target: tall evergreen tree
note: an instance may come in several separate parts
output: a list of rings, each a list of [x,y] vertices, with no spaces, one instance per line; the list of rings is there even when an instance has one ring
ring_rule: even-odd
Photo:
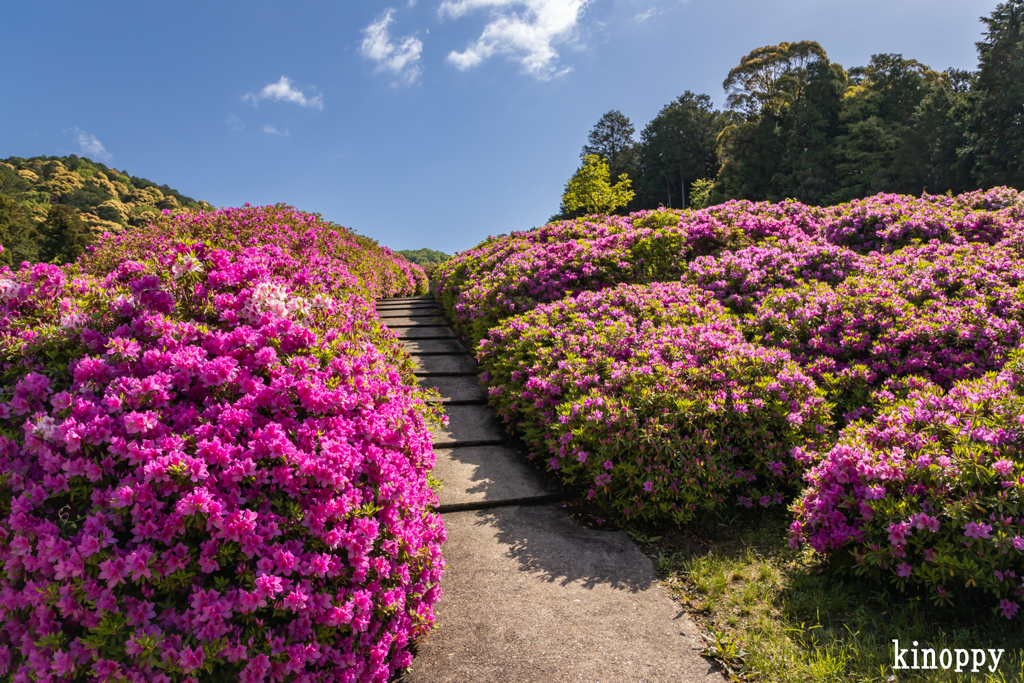
[[[897,154],[896,167],[898,175],[897,184],[915,194],[926,191],[935,194],[948,192],[961,193],[972,189],[971,171],[973,159],[969,144],[969,126],[976,99],[970,88],[975,74],[951,68],[940,74],[940,78],[931,85],[912,116],[909,129],[905,133],[903,145]]]
[[[662,205],[679,208],[685,208],[688,187],[697,180],[714,177],[718,168],[715,140],[725,124],[721,113],[714,109],[710,97],[686,91],[683,95],[664,107],[659,113],[642,131],[640,153],[641,185],[647,206]]]
[[[834,143],[839,130],[839,121],[844,95],[848,86],[848,76],[841,66],[822,58],[806,67],[804,82],[800,95],[780,118],[779,126],[785,149],[772,182],[772,189],[778,198],[796,198],[805,203],[817,205],[822,204],[834,189],[836,180]]]
[[[998,5],[989,18],[981,18],[987,28],[984,39],[977,43],[979,55],[979,70],[977,80],[977,108],[971,125],[972,149],[975,161],[974,169],[975,181],[983,186],[1009,185],[1024,189],[1024,0],[1009,0]]]
[[[637,144],[634,139],[635,129],[629,118],[617,110],[611,110],[602,116],[589,133],[587,143],[582,149],[580,156],[581,160],[590,155],[598,155],[608,163],[611,177],[617,178],[624,173],[632,177],[636,177],[637,157]]]

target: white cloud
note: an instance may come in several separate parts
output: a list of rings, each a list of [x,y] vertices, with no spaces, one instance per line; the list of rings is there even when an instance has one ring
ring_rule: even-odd
[[[662,13],[656,8],[653,7],[642,13],[635,15],[634,20],[638,22],[642,22],[656,15]]]
[[[269,134],[282,136],[287,138],[290,134],[289,131],[286,129],[282,131],[277,129],[273,126],[269,124],[265,124],[263,127],[263,132]]]
[[[229,115],[225,122],[227,125],[231,126],[233,130],[238,131],[245,129],[245,123],[241,120],[239,116],[235,115]]]
[[[71,129],[65,129],[65,132],[70,132],[74,137],[80,148],[81,155],[94,159],[106,162],[112,161],[112,156],[105,148],[95,135],[90,134],[76,127]]]
[[[488,8],[492,13],[491,21],[485,26],[481,35],[462,52],[451,51],[447,60],[461,70],[475,66],[495,54],[509,54],[520,62],[526,72],[543,81],[570,69],[556,70],[559,55],[553,45],[571,39],[583,10],[590,0],[444,0],[439,8],[439,14],[457,19],[472,11]]]
[[[285,76],[281,76],[277,82],[266,85],[257,95],[251,92],[243,96],[241,100],[251,102],[255,107],[260,99],[268,99],[297,104],[303,107],[323,110],[323,100],[322,95],[315,92],[315,88],[311,88],[312,94],[308,96],[294,86],[292,80]]]
[[[364,37],[361,46],[362,55],[378,63],[377,70],[390,72],[398,76],[399,80],[410,85],[417,80],[423,69],[419,63],[422,51],[422,42],[413,36],[402,37],[397,44],[392,41],[388,28],[393,19],[394,10],[389,8],[379,19],[363,29]]]

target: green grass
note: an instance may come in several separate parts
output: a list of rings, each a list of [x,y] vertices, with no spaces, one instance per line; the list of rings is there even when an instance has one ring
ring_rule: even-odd
[[[786,514],[751,517],[682,532],[648,531],[630,533],[653,558],[666,586],[696,621],[706,642],[705,654],[717,660],[732,680],[771,683],[826,683],[854,681],[888,683],[898,681],[988,681],[1004,683],[1024,681],[1024,629],[1021,618],[1010,621],[996,615],[991,604],[980,598],[954,608],[937,608],[915,593],[905,593],[852,575],[846,562],[827,560],[809,550],[794,551],[787,546]],[[899,639],[901,648],[911,648],[915,639],[921,648],[1005,649],[995,673],[970,673],[970,665],[959,675],[953,670],[894,670],[893,639]]]

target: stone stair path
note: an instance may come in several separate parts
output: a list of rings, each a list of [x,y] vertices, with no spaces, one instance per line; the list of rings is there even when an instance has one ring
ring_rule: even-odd
[[[615,683],[718,682],[725,679],[699,654],[702,644],[693,623],[658,583],[651,562],[624,533],[589,529],[578,524],[559,506],[565,494],[543,481],[512,446],[486,399],[475,360],[446,323],[432,296],[380,300],[377,304],[378,315],[400,338],[416,364],[418,382],[437,389],[451,424],[435,431],[436,477],[444,481],[439,504],[449,537],[442,550],[449,565],[442,580],[443,595],[432,634],[420,641],[416,659],[402,678],[409,683],[557,683],[582,681]]]

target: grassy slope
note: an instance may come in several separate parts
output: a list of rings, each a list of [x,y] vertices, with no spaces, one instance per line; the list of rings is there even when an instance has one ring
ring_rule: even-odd
[[[778,513],[712,520],[680,531],[665,529],[632,530],[631,534],[650,556],[678,602],[700,626],[708,647],[704,653],[720,663],[731,680],[779,683],[825,683],[852,681],[887,683],[894,681],[990,681],[1004,683],[1024,680],[1024,625],[995,615],[990,606],[978,606],[971,613],[936,607],[921,595],[896,591],[850,575],[851,571],[808,550],[792,550],[787,543],[789,515]],[[899,639],[901,649],[912,648],[916,639],[919,648],[954,649],[1005,649],[996,672],[970,673],[970,665],[960,675],[953,671],[894,670],[894,639]]]

